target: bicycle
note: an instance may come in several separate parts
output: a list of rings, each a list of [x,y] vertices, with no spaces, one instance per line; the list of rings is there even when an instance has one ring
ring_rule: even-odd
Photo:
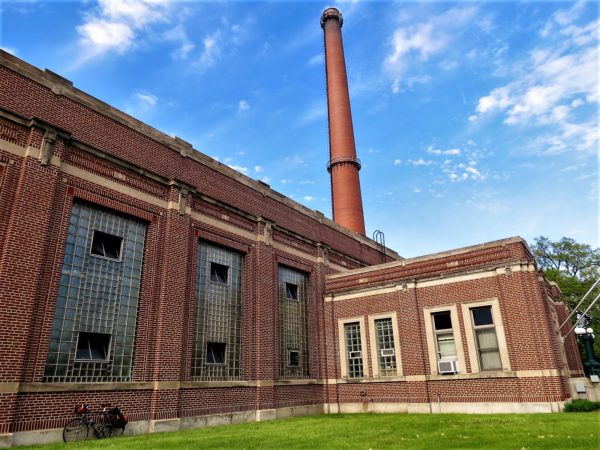
[[[101,405],[100,420],[97,422],[88,416],[91,412],[88,403],[75,407],[74,413],[80,416],[69,421],[65,426],[63,430],[63,442],[82,441],[87,440],[91,428],[94,438],[100,439],[123,434],[126,425],[128,421],[128,417],[122,413],[118,407],[112,407],[108,404]]]

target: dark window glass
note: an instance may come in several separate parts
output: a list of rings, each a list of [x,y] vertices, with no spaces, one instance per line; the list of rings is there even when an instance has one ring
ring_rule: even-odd
[[[208,342],[207,345],[206,360],[207,364],[225,364],[225,357],[226,343],[216,343]]]
[[[97,360],[102,361],[107,360],[110,345],[111,335],[107,334],[93,333],[80,332],[78,338],[76,357],[77,360]]]
[[[297,350],[288,350],[288,366],[291,367],[300,367],[300,352]]]
[[[487,307],[474,308],[472,309],[473,321],[475,326],[489,325],[493,325],[493,321],[491,309],[491,306],[485,306]]]
[[[210,279],[212,282],[216,282],[226,284],[228,283],[228,271],[229,267],[224,265],[213,262],[211,262],[211,268]]]
[[[298,285],[286,282],[285,284],[286,292],[286,298],[290,300],[298,300]]]
[[[120,259],[122,243],[123,238],[121,237],[94,230],[93,235],[91,253],[93,255],[100,256],[112,259]]]
[[[442,312],[433,314],[435,330],[439,330],[452,329],[451,315],[449,311]]]

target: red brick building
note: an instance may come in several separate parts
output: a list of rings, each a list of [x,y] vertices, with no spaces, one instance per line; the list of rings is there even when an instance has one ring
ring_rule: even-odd
[[[73,87],[70,81],[0,52],[0,278],[0,445],[10,445],[56,439],[76,403],[115,403],[130,415],[130,432],[150,432],[322,412],[367,411],[437,412],[442,411],[557,411],[569,397],[568,378],[583,373],[572,334],[563,346],[554,331],[566,312],[557,289],[545,281],[523,239],[514,238],[407,260],[388,249],[383,256],[377,243],[342,226],[206,156],[178,138],[169,137]]]

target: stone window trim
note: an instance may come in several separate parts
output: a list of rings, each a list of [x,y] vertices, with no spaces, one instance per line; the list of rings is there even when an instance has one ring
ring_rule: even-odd
[[[377,352],[377,333],[375,323],[376,320],[385,319],[391,319],[392,325],[394,346],[396,362],[396,372],[395,376],[402,376],[402,362],[400,349],[399,330],[396,310],[395,311],[382,313],[368,315],[369,331],[369,339],[370,351],[372,356],[371,363],[372,377],[377,378],[384,375],[380,375],[379,364],[379,360]]]
[[[433,314],[441,312],[449,311],[452,323],[452,331],[456,347],[458,366],[458,373],[461,374],[467,373],[466,368],[466,357],[463,346],[459,320],[458,315],[458,309],[456,304],[447,305],[425,308],[423,309],[424,325],[427,344],[427,350],[431,375],[438,375],[438,365],[437,350],[435,340],[435,334],[433,320]]]
[[[340,367],[340,375],[342,379],[356,380],[360,380],[360,378],[350,378],[349,376],[347,362],[347,350],[345,332],[345,326],[346,324],[358,322],[361,336],[361,356],[363,364],[363,378],[369,378],[369,371],[367,349],[368,349],[367,344],[368,343],[364,316],[360,316],[356,317],[338,319],[338,339]]]
[[[479,301],[464,303],[461,304],[463,320],[471,369],[471,373],[490,372],[497,372],[498,370],[485,371],[481,370],[480,366],[477,346],[475,340],[475,331],[472,318],[471,309],[476,308],[491,306],[492,317],[494,323],[502,367],[500,371],[511,371],[510,362],[506,340],[505,331],[500,310],[499,301],[496,297]]]

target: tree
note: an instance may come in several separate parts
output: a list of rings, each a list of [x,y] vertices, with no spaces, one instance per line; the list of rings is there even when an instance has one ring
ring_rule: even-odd
[[[535,243],[532,247],[533,253],[540,268],[544,269],[547,278],[557,283],[561,290],[568,306],[573,309],[600,276],[600,248],[593,249],[590,245],[577,243],[574,239],[564,237],[560,240],[555,242],[544,236],[534,238]],[[596,354],[600,355],[600,301],[587,313],[592,319],[590,325],[594,330],[597,337],[595,347]],[[596,287],[580,308],[582,313],[600,291],[600,287]]]

